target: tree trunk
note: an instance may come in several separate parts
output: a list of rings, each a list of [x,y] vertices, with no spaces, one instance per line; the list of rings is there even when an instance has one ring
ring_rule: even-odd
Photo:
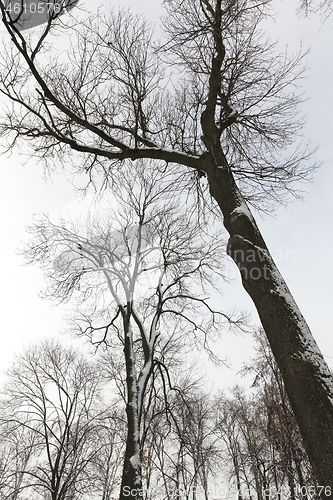
[[[240,477],[240,468],[238,462],[238,458],[236,454],[237,454],[237,449],[236,449],[231,452],[234,452],[233,461],[234,469],[236,477],[237,493],[237,500],[243,500],[242,493]]]
[[[127,418],[127,435],[126,446],[121,485],[119,500],[142,500],[143,496],[142,487],[141,460],[140,438],[139,429],[138,400],[137,378],[136,376],[133,346],[133,339],[128,317],[124,320],[125,342],[124,351],[126,363],[127,402],[126,410]]]
[[[222,1],[216,2],[214,30],[215,54],[212,60],[208,92],[205,108],[201,115],[202,140],[208,151],[201,156],[202,168],[207,174],[211,194],[221,209],[224,219],[224,225],[229,233],[228,252],[240,270],[243,286],[254,302],[282,376],[291,405],[303,439],[304,445],[319,485],[325,487],[326,498],[332,498],[333,480],[333,377],[308,327],[269,252],[253,217],[236,185],[233,175],[222,150],[220,138],[222,132],[215,123],[217,99],[222,87],[221,69],[225,53],[221,29],[222,17]]]
[[[254,302],[284,381],[285,387],[303,439],[305,447],[319,485],[326,487],[326,498],[330,498],[333,487],[333,377],[313,337],[288,288],[270,254],[252,215],[238,189],[223,153],[216,148],[219,157],[207,153],[202,156],[203,168],[207,173],[210,186],[210,192],[220,207],[224,216],[224,225],[229,233],[228,252],[240,270],[243,286]]]

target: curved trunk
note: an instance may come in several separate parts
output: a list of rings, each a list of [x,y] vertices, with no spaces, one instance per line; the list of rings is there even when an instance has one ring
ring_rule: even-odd
[[[216,155],[205,153],[202,157],[204,169],[207,173],[211,193],[223,212],[224,224],[230,235],[228,246],[228,252],[240,270],[243,286],[254,302],[284,381],[285,387],[303,439],[305,447],[319,485],[325,487],[321,495],[330,499],[333,488],[333,377],[313,337],[288,288],[270,254],[252,215],[238,189],[221,150],[217,159]]]
[[[259,229],[238,188],[221,146],[220,138],[223,131],[215,124],[217,100],[222,88],[221,69],[225,54],[225,49],[221,29],[223,12],[221,0],[217,0],[214,15],[214,30],[215,54],[212,61],[207,99],[204,110],[201,115],[202,140],[208,151],[201,156],[202,170],[207,173],[211,194],[218,204],[223,214],[225,227],[229,233],[228,252],[240,270],[243,286],[254,302],[282,376],[291,405],[303,439],[304,445],[319,485],[324,487],[323,494],[331,499],[333,486],[333,377],[309,329],[267,248]]]

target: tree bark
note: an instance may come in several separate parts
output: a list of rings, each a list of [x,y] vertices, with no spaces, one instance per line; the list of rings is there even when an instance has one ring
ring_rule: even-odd
[[[126,363],[127,404],[126,408],[127,420],[127,434],[125,454],[120,492],[119,500],[142,500],[143,495],[142,490],[141,458],[139,424],[138,397],[137,378],[135,368],[132,331],[129,322],[129,318],[127,314],[124,320],[125,342],[124,351]]]
[[[254,302],[272,350],[282,375],[288,396],[303,438],[304,444],[319,485],[326,487],[326,498],[331,498],[333,486],[333,377],[314,339],[289,290],[269,252],[251,213],[237,188],[231,172],[224,157],[219,163],[225,163],[221,169],[216,160],[216,155],[204,154],[203,158],[210,186],[210,192],[222,210],[224,217],[224,224],[229,233],[228,252],[240,270],[243,286]]]
[[[303,439],[304,445],[319,485],[325,487],[322,497],[331,498],[333,487],[333,377],[297,305],[270,254],[264,240],[248,207],[237,186],[221,146],[221,130],[215,123],[217,100],[221,87],[221,69],[225,54],[221,26],[222,13],[221,0],[216,1],[214,27],[215,55],[212,60],[207,101],[201,116],[202,140],[208,150],[201,156],[202,168],[207,174],[211,194],[221,209],[224,219],[224,225],[229,233],[228,253],[239,268],[244,288],[253,300],[283,379],[289,399]]]

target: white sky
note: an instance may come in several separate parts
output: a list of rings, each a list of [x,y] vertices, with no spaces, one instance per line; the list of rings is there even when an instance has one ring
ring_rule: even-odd
[[[315,176],[314,183],[303,187],[308,191],[303,203],[295,201],[286,208],[277,209],[275,218],[258,219],[259,226],[276,261],[329,364],[333,366],[333,330],[331,316],[333,297],[331,282],[333,271],[331,252],[333,244],[332,218],[333,214],[333,203],[331,192],[333,183],[332,162],[333,154],[331,116],[333,109],[332,87],[333,77],[332,53],[333,33],[333,16],[322,27],[318,19],[298,20],[295,15],[296,2],[277,1],[276,6],[281,12],[277,24],[271,26],[271,35],[292,47],[297,45],[301,38],[305,47],[313,46],[309,60],[309,77],[304,83],[304,89],[310,99],[303,105],[308,117],[306,132],[313,144],[319,146],[318,159],[323,161],[323,166]],[[0,354],[0,370],[4,370],[21,346],[44,336],[57,336],[65,324],[63,317],[66,306],[55,306],[37,297],[43,286],[41,272],[33,267],[22,267],[22,257],[15,253],[22,240],[26,240],[25,226],[30,223],[33,213],[57,211],[76,199],[69,174],[54,175],[50,184],[42,179],[42,168],[33,161],[23,167],[24,158],[15,153],[10,159],[1,157],[2,180],[0,187],[0,208],[2,216],[1,245],[2,270],[1,277],[1,320],[2,340]],[[251,344],[248,339],[227,337],[218,346],[233,362],[234,373],[222,367],[221,371],[208,370],[215,378],[214,386],[231,385],[238,379],[233,375],[251,353]],[[121,6],[134,5],[134,12],[143,12],[150,20],[155,20],[161,8],[156,0],[122,0]],[[223,301],[229,304],[238,303],[253,311],[253,320],[256,321],[256,314],[249,298],[238,283],[227,290]],[[84,0],[83,6],[96,9],[96,4],[90,7],[90,0]]]

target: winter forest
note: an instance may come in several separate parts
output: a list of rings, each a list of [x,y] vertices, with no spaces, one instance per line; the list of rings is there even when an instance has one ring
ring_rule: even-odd
[[[41,172],[45,184],[61,176],[77,200],[69,211],[43,208],[29,218],[15,252],[39,285],[39,304],[50,303],[64,326],[58,328],[51,311],[29,325],[20,296],[29,304],[29,288],[20,287],[10,329],[4,321],[3,336],[14,339],[15,353],[2,368],[0,406],[0,500],[316,500],[333,498],[333,374],[316,332],[306,319],[280,269],[278,256],[267,240],[261,221],[266,218],[273,229],[281,207],[304,197],[304,189],[326,165],[307,131],[305,84],[309,71],[309,51],[304,42],[288,48],[288,31],[275,38],[273,25],[280,27],[284,0],[165,0],[158,5],[159,16],[151,23],[147,5],[89,4],[75,0],[0,0],[2,48],[0,55],[0,141],[5,185],[7,162],[27,163],[25,170]],[[331,25],[333,4],[328,0],[297,0],[291,13],[299,23],[310,23],[319,31]],[[230,384],[222,374],[232,370],[234,358],[238,360],[237,381]],[[20,344],[19,330],[35,332]],[[241,346],[229,358],[227,343]],[[309,274],[305,265],[301,276]]]

